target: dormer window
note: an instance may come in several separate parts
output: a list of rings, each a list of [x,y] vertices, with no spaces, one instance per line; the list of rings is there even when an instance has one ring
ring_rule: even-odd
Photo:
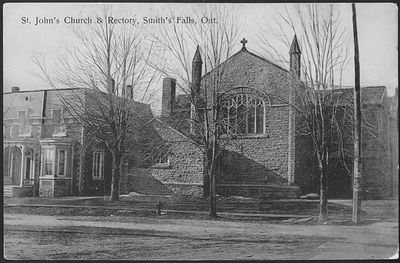
[[[25,110],[21,110],[23,111],[18,111],[18,117],[19,123],[20,129],[19,127],[19,132],[18,136],[21,137],[31,137],[31,126],[27,117],[27,111]]]
[[[59,109],[53,109],[52,112],[53,123],[54,125],[53,137],[66,137],[67,135],[67,130],[64,117],[64,113],[63,110]]]

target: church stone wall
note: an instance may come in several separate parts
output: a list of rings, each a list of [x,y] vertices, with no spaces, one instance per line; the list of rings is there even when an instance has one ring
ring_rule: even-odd
[[[152,168],[154,177],[162,182],[169,183],[195,183],[195,184],[203,182],[203,161],[202,154],[199,149],[191,143],[187,142],[176,142],[173,146],[169,155],[169,164],[167,164],[165,168],[157,167],[157,164]]]
[[[161,190],[160,182],[170,190],[166,191],[162,190],[164,192],[172,192],[178,195],[202,196],[203,192],[203,183],[204,171],[203,156],[201,151],[198,146],[193,143],[189,138],[178,132],[162,121],[155,120],[152,122],[155,134],[148,134],[151,138],[152,143],[159,144],[159,147],[164,147],[168,148],[168,158],[162,163],[157,163],[149,166],[144,162],[139,160],[135,160],[135,165],[129,169],[128,192],[133,191],[156,194],[152,188]],[[136,188],[135,184],[129,182],[140,182],[142,181],[147,182]],[[137,168],[141,166],[142,168]]]
[[[294,183],[299,186],[303,194],[314,192],[315,188],[315,176],[313,168],[314,167],[313,158],[314,154],[312,138],[308,135],[304,135],[299,128],[303,124],[304,120],[302,115],[297,112],[295,112],[296,117],[295,121],[296,125],[295,134],[295,156],[294,161],[295,165],[294,172]]]
[[[379,104],[369,103],[364,103],[361,110],[362,120],[361,170],[362,176],[363,199],[374,199],[387,198],[393,196],[393,178],[390,170],[389,137],[388,128],[389,123],[387,106],[384,102]],[[328,197],[333,198],[351,198],[352,194],[353,152],[353,124],[352,117],[343,120],[341,128],[343,147],[339,156],[333,152],[330,161],[331,167],[328,172]],[[296,139],[296,185],[300,186],[303,193],[308,192],[319,192],[319,172],[312,142],[310,137],[297,132]],[[350,105],[345,107],[351,107],[352,102],[351,97],[349,99]],[[350,108],[346,114],[352,114],[352,109]],[[300,117],[298,116],[297,122],[301,123]]]
[[[290,84],[288,76],[289,72],[273,64],[246,51],[244,51],[233,56],[226,62],[221,65],[224,67],[225,75],[223,79],[222,90],[228,90],[237,87],[250,87],[269,95],[272,104],[283,104],[288,103]],[[213,76],[211,72],[210,74],[204,76],[202,80],[202,85]]]
[[[254,90],[258,96],[262,96],[266,103],[271,105],[266,107],[265,128],[265,134],[248,134],[240,135],[228,145],[225,152],[221,158],[221,178],[217,179],[218,184],[237,183],[268,184],[273,183],[288,184],[289,170],[288,166],[289,158],[289,132],[293,132],[293,130],[289,131],[289,93],[291,86],[289,79],[289,73],[285,70],[247,51],[241,51],[230,58],[227,63],[222,65],[228,77],[223,79],[222,90],[228,90],[237,87],[247,87]],[[209,78],[212,78],[212,73],[203,77],[202,84]],[[294,142],[294,135],[291,141]]]
[[[363,107],[362,114],[369,127],[363,125],[362,142],[362,146],[363,150],[362,155],[362,169],[363,198],[369,199],[380,198],[386,198],[392,196],[392,178],[389,167],[390,161],[389,151],[388,122],[388,116],[387,109],[378,105],[368,105]]]
[[[236,182],[245,183],[254,182],[254,179],[261,180],[265,183],[280,183],[287,182],[288,174],[288,106],[282,106],[280,107],[271,107],[267,109],[266,126],[266,133],[257,135],[245,135],[231,142],[226,149],[226,153],[222,157],[222,176],[220,183]]]

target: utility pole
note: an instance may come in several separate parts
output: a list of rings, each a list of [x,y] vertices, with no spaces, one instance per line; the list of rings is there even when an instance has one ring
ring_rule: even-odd
[[[354,105],[354,156],[353,179],[353,207],[352,222],[358,224],[360,223],[361,219],[361,195],[362,191],[361,176],[361,110],[360,106],[361,102],[360,93],[360,76],[359,53],[358,46],[357,27],[356,12],[355,3],[352,3],[352,18],[353,24],[354,46],[354,53],[355,75]]]

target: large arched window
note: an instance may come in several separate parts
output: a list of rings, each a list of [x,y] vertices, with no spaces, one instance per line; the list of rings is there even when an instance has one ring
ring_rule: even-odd
[[[266,108],[265,101],[256,96],[249,94],[238,94],[226,100],[222,104],[222,115],[223,127],[224,133],[249,134],[258,134],[265,133],[265,113]]]

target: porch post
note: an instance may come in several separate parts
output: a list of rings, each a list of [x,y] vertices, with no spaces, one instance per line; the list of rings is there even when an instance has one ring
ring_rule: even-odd
[[[25,147],[23,144],[21,147],[21,174],[20,186],[22,187],[23,186],[24,176],[24,163],[25,159],[24,161],[25,157]]]
[[[13,182],[12,183],[13,178],[12,180],[13,167],[14,163],[13,165],[14,151],[14,147],[12,146],[10,146],[10,153],[11,151],[10,155],[9,170],[9,176],[11,179],[11,185]]]
[[[29,179],[34,179],[35,177],[35,166],[36,162],[35,157],[35,151],[32,147],[31,150],[31,163],[30,172]]]

